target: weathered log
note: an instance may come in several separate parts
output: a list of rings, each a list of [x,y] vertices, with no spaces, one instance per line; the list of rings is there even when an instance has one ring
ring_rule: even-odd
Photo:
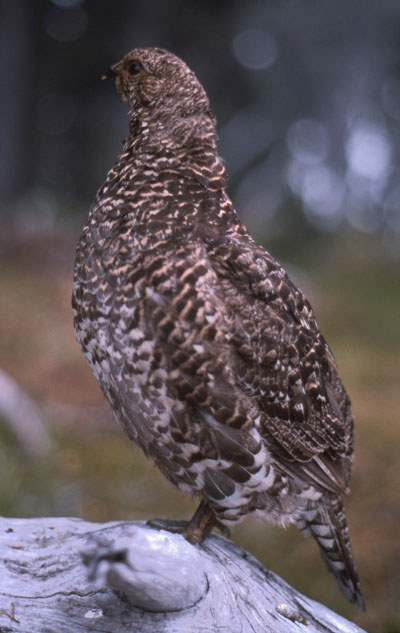
[[[181,535],[152,529],[143,523],[119,522],[96,524],[70,518],[14,519],[1,518],[0,523],[0,633],[129,633],[215,633],[286,633],[304,631],[308,633],[361,633],[361,629],[323,606],[305,597],[259,563],[256,559],[227,539],[213,534],[200,546],[189,545]]]

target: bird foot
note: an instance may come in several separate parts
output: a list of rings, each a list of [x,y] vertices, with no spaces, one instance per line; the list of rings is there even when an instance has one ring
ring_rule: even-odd
[[[152,528],[159,530],[163,530],[168,531],[172,533],[182,534],[184,535],[187,528],[190,522],[186,520],[179,520],[156,518],[154,518],[147,521],[146,525]]]
[[[225,537],[230,538],[230,532],[229,528],[216,519],[213,511],[202,501],[198,508],[190,521],[165,519],[158,518],[150,519],[145,523],[150,527],[160,530],[165,530],[174,533],[182,534],[187,541],[193,545],[201,543],[210,533],[215,526]]]

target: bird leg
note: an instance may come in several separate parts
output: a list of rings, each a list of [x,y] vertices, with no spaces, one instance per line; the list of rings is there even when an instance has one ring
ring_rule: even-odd
[[[216,522],[215,515],[211,508],[207,504],[204,500],[202,500],[193,516],[189,522],[184,535],[187,541],[194,545],[202,542],[211,531]]]
[[[170,531],[168,532],[182,534],[188,542],[194,545],[202,542],[209,534],[215,526],[228,538],[230,537],[230,529],[217,520],[213,511],[205,501],[201,501],[196,511],[190,521],[181,521],[155,518],[147,521],[147,525],[156,529]]]
[[[229,538],[230,534],[229,529],[217,520],[211,507],[203,500],[202,500],[188,525],[184,534],[186,540],[193,545],[200,543],[207,537],[214,527],[217,527],[223,534]]]

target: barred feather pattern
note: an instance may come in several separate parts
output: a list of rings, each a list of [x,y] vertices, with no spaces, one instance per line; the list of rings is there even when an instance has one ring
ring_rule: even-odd
[[[121,154],[98,193],[77,247],[73,299],[74,322],[77,339],[116,417],[130,436],[183,494],[198,496],[208,504],[219,521],[231,526],[251,513],[284,526],[294,522],[305,534],[315,537],[327,564],[348,599],[363,604],[341,499],[349,487],[353,449],[353,423],[349,400],[338,375],[334,357],[318,327],[311,306],[277,261],[254,241],[240,221],[227,194],[225,167],[217,152],[215,122],[205,91],[183,61],[161,49],[135,49],[110,69],[121,98],[129,103],[131,111],[130,130]]]

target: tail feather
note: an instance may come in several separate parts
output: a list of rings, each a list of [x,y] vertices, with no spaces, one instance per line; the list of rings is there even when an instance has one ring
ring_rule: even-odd
[[[361,590],[357,570],[351,548],[344,507],[340,500],[327,499],[319,502],[317,507],[310,511],[306,512],[304,516],[297,524],[305,535],[312,535],[318,543],[323,558],[328,568],[333,574],[345,597],[351,602],[356,602],[360,609],[365,610],[365,605]]]

